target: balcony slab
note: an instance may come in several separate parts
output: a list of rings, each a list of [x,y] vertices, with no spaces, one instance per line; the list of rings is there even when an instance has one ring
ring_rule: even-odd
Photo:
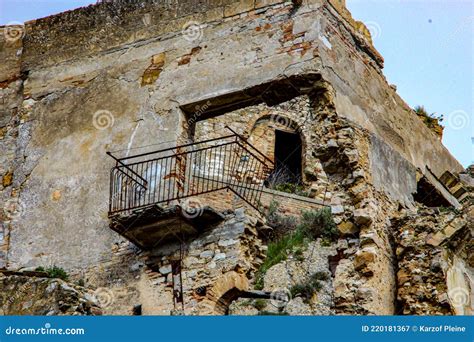
[[[170,206],[166,208],[158,205],[155,205],[144,208],[135,210],[126,214],[120,214],[110,217],[110,228],[112,229],[145,251],[170,242],[186,241],[190,237],[198,235],[207,229],[224,220],[225,216],[207,205],[197,212],[189,213],[179,205]]]

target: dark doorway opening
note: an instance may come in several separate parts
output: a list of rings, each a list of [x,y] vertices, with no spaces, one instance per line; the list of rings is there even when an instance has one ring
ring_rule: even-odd
[[[275,168],[270,180],[274,184],[290,183],[295,184],[301,184],[302,180],[301,178],[302,164],[302,146],[299,134],[287,132],[279,130],[275,130],[275,148],[274,152],[275,162]]]
[[[417,182],[417,191],[413,196],[415,201],[422,204],[426,205],[428,207],[452,207],[452,205],[424,176]]]

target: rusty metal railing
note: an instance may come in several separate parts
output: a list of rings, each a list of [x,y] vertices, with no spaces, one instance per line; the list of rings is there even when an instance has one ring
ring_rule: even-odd
[[[116,162],[110,173],[110,188],[109,217],[119,213],[124,213],[156,204],[165,203],[224,189],[232,191],[253,207],[258,209],[263,184],[273,168],[273,162],[254,147],[238,134],[234,134],[222,137],[120,158],[108,153]]]

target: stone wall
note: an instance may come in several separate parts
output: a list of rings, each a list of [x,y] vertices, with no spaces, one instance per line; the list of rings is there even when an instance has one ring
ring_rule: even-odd
[[[337,250],[340,245],[334,244],[327,246],[320,239],[310,243],[305,250],[300,258],[297,258],[293,255],[288,259],[270,268],[265,275],[264,283],[265,285],[264,290],[274,292],[274,299],[278,293],[290,294],[289,300],[285,302],[279,302],[275,299],[266,302],[263,311],[270,312],[275,314],[281,312],[291,315],[334,315],[334,280],[330,273],[330,258],[337,255]],[[326,275],[321,282],[321,287],[308,301],[300,296],[291,296],[290,289],[294,286],[305,282],[308,278],[317,273]],[[238,300],[235,306],[239,306]],[[233,311],[236,314],[240,313]]]
[[[121,0],[83,8],[27,23],[19,35],[0,34],[0,56],[4,62],[0,67],[0,149],[0,266],[15,269],[56,264],[104,289],[107,298],[112,290],[116,306],[106,306],[107,313],[130,313],[132,305],[143,303],[145,313],[170,313],[173,308],[168,278],[168,258],[177,256],[177,245],[142,256],[108,227],[109,170],[115,163],[104,152],[118,149],[123,156],[142,150],[174,146],[193,138],[216,136],[226,123],[247,137],[272,157],[273,128],[297,131],[303,139],[303,179],[312,199],[305,202],[286,201],[289,213],[298,212],[303,203],[330,204],[343,241],[329,249],[339,255],[333,278],[326,288],[335,292],[321,312],[348,314],[393,314],[396,310],[397,264],[390,218],[402,206],[412,207],[417,171],[431,170],[438,178],[447,170],[457,174],[463,168],[387,83],[382,73],[383,60],[371,44],[370,34],[362,23],[353,20],[342,1],[307,0],[302,2],[209,0],[165,2]],[[187,245],[185,285],[188,313],[223,313],[215,303],[230,288],[245,289],[261,259],[255,219],[240,217],[238,212],[219,227]],[[201,198],[221,210],[234,209],[239,202],[224,192]],[[197,286],[209,286],[209,294],[195,293]],[[230,236],[222,246],[220,234]],[[453,284],[460,279],[451,272]]]
[[[346,13],[329,2],[312,0],[299,5],[280,1],[244,3],[213,1],[203,2],[183,1],[167,8],[151,3],[143,6],[134,1],[101,4],[26,23],[20,68],[22,77],[16,87],[11,77],[20,73],[6,73],[0,77],[5,84],[21,91],[16,107],[21,114],[15,137],[9,138],[8,147],[21,162],[4,170],[12,181],[2,203],[18,197],[20,207],[27,207],[5,235],[10,235],[9,265],[15,268],[54,262],[70,269],[91,265],[111,257],[109,246],[117,239],[106,227],[108,169],[114,164],[104,153],[109,150],[125,149],[125,153],[132,153],[134,147],[166,142],[172,144],[186,136],[186,116],[180,108],[201,101],[213,101],[214,97],[296,75],[319,74],[333,85],[337,112],[377,135],[411,164],[422,169],[428,164],[437,176],[446,170],[460,170],[460,165],[452,158],[439,141],[407,107],[386,82],[380,72],[380,62],[364,36],[357,31]],[[79,214],[84,218],[98,217],[95,227],[79,224],[76,218]],[[190,21],[197,23],[195,36],[185,29]],[[95,253],[82,253],[84,245],[91,246]],[[8,50],[14,64],[17,50]],[[71,257],[66,260],[60,256],[66,249]],[[224,72],[214,72],[217,64]]]
[[[13,172],[15,168],[21,167],[22,156],[18,153],[19,146],[24,145],[27,140],[27,136],[21,136],[19,128],[24,122],[19,112],[22,100],[21,89],[22,91],[22,82],[20,78],[20,69],[22,50],[21,40],[9,40],[6,28],[0,28],[0,57],[2,61],[0,68],[0,175],[0,206],[4,209],[0,211],[0,268],[5,268],[8,250],[9,236],[12,217],[18,213],[18,187],[12,186],[14,181],[14,176]]]
[[[247,209],[241,208],[227,215],[223,222],[206,229],[202,235],[187,240],[170,242],[148,251],[140,251],[128,243],[116,244],[113,260],[75,275],[79,279],[83,279],[88,287],[94,288],[105,314],[120,315],[130,315],[134,306],[141,305],[142,315],[168,315],[183,311],[181,304],[174,305],[173,292],[173,270],[172,263],[181,260],[184,303],[184,314],[190,315],[201,314],[223,314],[228,306],[222,307],[220,299],[228,292],[232,293],[236,279],[240,282],[245,282],[246,287],[238,290],[249,290],[249,281],[264,257],[264,250],[256,230],[263,224]],[[235,298],[229,297],[229,303]]]
[[[400,304],[400,310],[402,314],[431,315],[449,314],[468,315],[474,314],[474,269],[472,261],[472,237],[474,226],[470,221],[468,210],[464,213],[453,210],[445,210],[441,212],[431,209],[421,207],[404,213],[398,217],[394,218],[394,225],[397,229],[396,233],[398,268],[397,278],[398,286],[397,297]]]
[[[99,306],[98,301],[93,292],[74,284],[68,283],[62,280],[30,275],[26,273],[10,274],[6,274],[0,273],[0,315],[101,315],[102,312]]]
[[[265,212],[269,208],[272,202],[275,202],[279,204],[279,209],[283,214],[297,217],[300,216],[303,210],[308,211],[317,210],[325,207],[329,207],[329,204],[322,201],[318,199],[311,198],[269,189],[264,189],[261,196],[260,201]]]
[[[306,142],[310,140],[309,133],[312,128],[312,118],[315,114],[310,105],[310,100],[308,96],[301,96],[274,106],[269,106],[264,103],[252,106],[248,106],[210,119],[197,121],[194,136],[196,141],[232,134],[233,131],[246,138],[249,143],[273,161],[274,161],[275,133],[275,129],[298,134],[300,134],[304,150],[308,148]],[[308,153],[307,157],[311,157]]]

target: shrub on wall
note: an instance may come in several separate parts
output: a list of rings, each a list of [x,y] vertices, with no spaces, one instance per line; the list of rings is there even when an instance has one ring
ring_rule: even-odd
[[[325,281],[329,278],[328,274],[324,272],[316,272],[309,277],[306,281],[295,285],[291,287],[290,292],[293,299],[298,296],[302,297],[305,302],[308,302],[313,296],[317,292],[323,287],[321,281]]]
[[[301,222],[298,228],[302,230],[308,235],[308,237],[313,239],[322,238],[333,241],[338,236],[338,232],[337,227],[333,219],[331,211],[329,208],[324,208],[319,210],[303,211],[302,212]]]
[[[265,273],[273,266],[287,259],[290,254],[294,254],[297,260],[302,260],[303,249],[309,241],[313,241],[319,238],[329,241],[334,241],[338,236],[338,231],[329,208],[324,208],[316,210],[302,211],[299,224],[297,219],[293,217],[288,217],[278,213],[278,202],[272,201],[269,208],[267,216],[267,224],[273,228],[273,232],[268,243],[267,255],[263,263],[260,267],[256,275],[255,288],[262,289],[264,285],[263,280]]]
[[[66,281],[66,280],[70,279],[68,274],[65,270],[61,268],[56,266],[53,266],[48,268],[41,267],[37,267],[35,271],[41,272],[45,272],[49,278],[58,278]]]
[[[279,203],[273,200],[270,204],[266,217],[267,223],[272,229],[272,233],[266,237],[268,241],[276,241],[282,239],[291,232],[295,230],[298,224],[297,218],[293,216],[289,216],[281,215],[278,211]]]

